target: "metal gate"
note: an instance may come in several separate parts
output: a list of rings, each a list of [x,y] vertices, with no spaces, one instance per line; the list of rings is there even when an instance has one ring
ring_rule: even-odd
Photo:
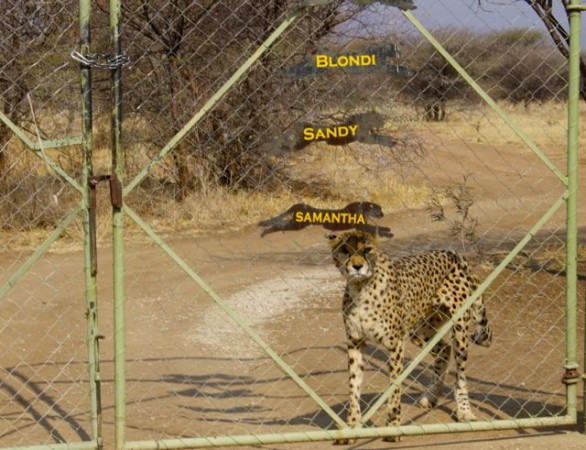
[[[92,149],[91,86],[87,67],[81,70],[83,102],[80,112],[79,95],[71,95],[68,91],[79,92],[79,68],[68,56],[73,43],[61,37],[76,34],[76,24],[81,22],[81,46],[89,46],[89,8],[83,4],[78,17],[76,5],[68,11],[65,3],[40,5],[33,2],[7,2],[1,25],[1,51],[0,166],[2,257],[0,276],[0,302],[2,350],[0,356],[2,363],[0,415],[0,446],[4,448],[37,444],[52,448],[99,448],[100,406],[96,272],[91,263],[93,254],[90,239],[90,225],[96,218],[91,202]],[[61,18],[59,28],[55,17]]]
[[[144,449],[244,445],[576,425],[578,403],[578,224],[581,218],[577,209],[580,24],[579,1],[569,8],[569,65],[535,23],[522,30],[487,29],[480,35],[452,29],[429,32],[446,15],[456,24],[469,5],[426,6],[412,1],[198,2],[98,2],[92,17],[97,23],[90,48],[90,1],[81,0],[81,47],[73,56],[80,62],[82,86],[81,138],[54,143],[31,139],[5,112],[0,119],[57,174],[61,190],[79,191],[81,199],[19,269],[7,271],[0,293],[0,308],[15,308],[1,333],[19,340],[22,316],[34,314],[42,294],[18,281],[32,272],[41,285],[54,286],[48,274],[28,271],[83,211],[83,218],[87,365],[78,357],[56,358],[57,351],[43,350],[50,357],[18,356],[15,346],[4,353],[15,360],[2,366],[9,377],[1,384],[9,398],[8,431],[0,436],[0,447],[26,444],[28,421],[41,430],[43,448],[93,448]],[[469,372],[471,399],[479,420],[462,424],[451,419],[451,391],[432,412],[414,405],[430,375],[425,356],[450,329],[450,322],[420,351],[409,346],[403,374],[389,383],[382,351],[369,348],[363,398],[365,412],[362,428],[346,428],[347,374],[341,303],[342,286],[318,227],[261,235],[260,222],[302,202],[322,209],[339,208],[355,200],[379,203],[386,215],[374,224],[391,227],[394,237],[381,245],[391,254],[402,255],[433,248],[451,248],[465,253],[484,281],[457,316],[483,294],[496,338],[491,349],[471,349]],[[69,144],[83,147],[83,172],[76,178],[44,150]],[[92,151],[95,116],[111,130],[112,162],[98,172],[93,168],[103,155]],[[398,385],[403,384],[403,426],[387,428],[377,412]],[[24,406],[27,397],[9,383],[12,378],[33,391],[46,382],[35,398],[51,406],[48,414]],[[113,319],[97,324],[97,277],[103,297],[112,299]],[[66,338],[42,321],[58,351],[73,351],[65,343],[77,339],[69,326]],[[91,105],[107,81],[110,118]],[[111,275],[108,245],[98,243],[111,206]],[[80,412],[70,404],[87,385],[90,401]],[[72,437],[54,425],[55,417],[78,433]],[[22,254],[14,252],[6,267],[17,267]],[[503,20],[502,5],[490,4],[494,15]],[[72,319],[64,313],[56,323],[69,325]],[[14,194],[22,184],[6,179]],[[21,165],[8,167],[22,179]],[[101,337],[114,345],[97,348]],[[49,265],[51,274],[69,270]],[[42,341],[38,334],[26,331],[25,336]],[[88,425],[78,424],[80,414],[88,418]],[[34,181],[47,175],[31,171]],[[536,3],[547,14],[547,3]]]

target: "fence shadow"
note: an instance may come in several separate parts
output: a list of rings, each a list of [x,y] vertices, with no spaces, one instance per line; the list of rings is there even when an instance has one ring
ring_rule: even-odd
[[[152,384],[157,386],[150,396],[128,397],[128,407],[137,405],[143,410],[170,410],[183,411],[179,416],[192,425],[199,423],[205,427],[209,423],[225,424],[228,431],[235,422],[246,430],[261,427],[284,430],[306,428],[329,430],[338,428],[333,419],[318,406],[308,401],[307,395],[297,389],[291,389],[292,382],[288,376],[277,371],[268,357],[229,358],[184,356],[177,357],[128,360],[129,364],[148,367],[150,376],[129,376],[126,383],[135,384],[132,391],[147,392]],[[563,395],[543,389],[510,384],[469,376],[469,380],[474,387],[470,394],[472,404],[482,420],[495,420],[518,418],[559,416],[564,414]],[[21,388],[4,380],[0,386],[31,418],[33,423],[43,428],[52,441],[58,443],[66,441],[61,427],[64,422],[82,440],[91,440],[86,426],[70,413],[62,401],[44,392],[42,384],[14,369],[9,369],[10,377],[34,393],[35,405],[18,393]],[[347,403],[347,369],[339,364],[344,360],[345,348],[339,345],[332,348],[328,346],[300,347],[282,354],[282,358],[292,358],[305,353],[315,353],[334,350],[341,358],[332,369],[317,367],[295,371],[315,388],[335,414],[345,420]],[[402,402],[404,409],[408,409],[402,424],[409,424],[452,421],[453,391],[446,388],[438,407],[430,411],[419,409],[415,406],[429,380],[429,367],[424,361],[407,379],[403,386]],[[386,353],[376,347],[368,346],[366,361],[367,375],[380,377],[379,381],[387,379]],[[149,369],[159,366],[163,369],[177,363],[204,368],[204,373],[192,374],[177,372],[156,372]],[[272,367],[270,375],[256,376],[240,369],[244,363],[253,367]],[[363,410],[367,410],[379,397],[381,391],[364,393],[362,400]],[[102,361],[102,373],[110,373],[111,360]],[[130,416],[135,429],[142,429],[139,418]],[[3,434],[3,438],[24,430],[20,427]],[[39,400],[51,413],[50,417],[38,407]],[[104,375],[103,382],[106,387],[114,381]],[[303,411],[286,405],[299,405],[303,403]],[[383,413],[382,409],[374,418],[378,422]],[[219,370],[205,371],[209,366]],[[104,411],[112,412],[109,405]],[[539,396],[549,399],[542,401]],[[405,365],[411,361],[406,358]]]
[[[91,437],[80,422],[60,404],[59,400],[45,392],[42,386],[45,382],[36,382],[17,369],[13,368],[5,368],[6,375],[0,383],[0,390],[5,392],[24,413],[19,414],[30,416],[32,422],[17,426],[6,432],[0,433],[0,439],[6,438],[11,435],[21,432],[36,425],[45,430],[52,441],[56,443],[63,443],[67,442],[65,437],[58,429],[62,424],[66,424],[82,441],[90,441]],[[28,391],[32,394],[30,398],[26,398],[21,392]],[[11,376],[14,383],[8,381]]]
[[[482,420],[498,420],[514,418],[545,417],[561,416],[565,412],[563,396],[546,390],[499,383],[468,376],[472,386],[481,386],[483,392],[471,391],[470,396],[473,406]],[[180,381],[182,386],[191,385],[189,388],[169,391],[170,396],[178,395],[187,398],[205,398],[210,401],[231,399],[236,400],[244,396],[253,402],[270,399],[297,404],[306,396],[294,391],[288,395],[286,388],[279,390],[279,395],[265,395],[264,387],[290,382],[286,375],[260,378],[224,373],[211,373],[203,375],[185,377],[176,375],[165,376],[161,381],[171,383]],[[276,416],[280,413],[269,407],[258,404],[238,406],[230,405],[222,406],[219,401],[217,407],[194,405],[182,405],[183,409],[196,413],[194,421],[208,422],[212,420],[221,423],[233,423],[237,415],[238,424],[275,427],[308,426],[329,430],[338,428],[333,419],[324,411],[317,406],[301,414]],[[426,363],[422,363],[408,378],[403,386],[402,403],[404,407],[415,406],[402,424],[429,423],[428,415],[438,411],[450,421],[455,420],[452,415],[453,393],[452,388],[445,388],[438,407],[430,411],[416,408],[417,401],[430,380],[428,375],[429,371]],[[343,399],[327,405],[344,420],[346,407],[346,369],[312,370],[298,374],[304,379],[315,380],[314,384],[319,385],[320,377],[337,375],[344,385],[335,387],[336,392],[345,392],[337,396]],[[383,366],[378,367],[376,362],[386,362],[386,355],[380,350],[372,348],[369,353],[370,362],[367,371],[388,374]],[[380,392],[363,394],[362,401],[363,412],[379,398]],[[560,398],[558,404],[533,398],[540,395],[549,398]],[[316,351],[320,348],[300,348],[287,353]],[[213,419],[202,417],[207,413],[215,414]],[[506,393],[494,393],[497,388]],[[336,347],[339,352],[345,351],[342,347]],[[210,388],[217,391],[210,394]]]

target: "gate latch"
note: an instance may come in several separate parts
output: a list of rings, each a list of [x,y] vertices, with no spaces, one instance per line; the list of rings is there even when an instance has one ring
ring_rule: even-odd
[[[96,208],[96,192],[95,190],[99,182],[107,180],[109,181],[111,203],[114,208],[122,208],[123,204],[122,193],[122,189],[121,182],[115,174],[110,175],[92,175],[89,180],[90,192],[90,208]]]
[[[576,384],[577,384],[580,378],[580,374],[576,368],[572,368],[570,369],[566,369],[566,370],[562,377],[562,383],[567,385]]]
[[[112,207],[119,209],[123,207],[123,202],[122,185],[116,174],[110,175],[93,175],[89,177],[89,235],[91,259],[91,276],[97,276],[97,223],[96,219],[97,199],[97,195],[96,188],[99,182],[108,180],[110,189],[110,198]]]

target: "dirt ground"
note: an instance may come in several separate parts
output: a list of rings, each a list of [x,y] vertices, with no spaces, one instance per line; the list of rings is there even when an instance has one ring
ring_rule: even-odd
[[[537,431],[533,430],[520,432],[500,432],[463,434],[448,436],[444,435],[411,437],[401,442],[388,444],[380,440],[362,440],[358,444],[345,447],[351,449],[380,450],[384,449],[415,450],[423,450],[433,448],[441,449],[472,450],[546,450],[554,449],[573,450],[583,449],[586,444],[586,436],[580,432],[562,431]],[[319,442],[311,444],[302,445],[288,444],[277,446],[259,446],[251,448],[271,449],[312,448],[319,450],[328,449],[345,448],[333,446],[330,442]]]
[[[562,432],[542,432],[524,433],[513,436],[497,433],[452,436],[420,437],[412,438],[407,441],[390,445],[380,441],[371,441],[348,447],[356,449],[423,449],[421,450],[432,448],[465,450],[463,449],[480,450],[549,450],[555,448],[567,450],[574,450],[583,449],[586,444],[586,438],[582,433],[560,431]],[[324,443],[311,446],[316,449],[337,448]],[[289,446],[281,446],[279,447],[259,447],[262,448],[293,448]]]
[[[165,236],[170,248],[205,280],[204,290],[171,260],[160,247],[146,240],[129,242],[125,248],[127,440],[138,441],[232,434],[242,435],[335,429],[335,421],[310,398],[210,299],[209,290],[216,294],[342,419],[347,395],[345,341],[340,312],[342,281],[331,262],[321,229],[313,228],[296,233],[276,233],[261,239],[258,228],[252,225],[230,232],[205,232]],[[0,354],[0,447],[84,441],[90,439],[82,252],[49,252],[9,293],[0,306],[0,336],[5,345]],[[521,254],[495,280],[485,294],[496,343],[489,349],[472,347],[468,374],[473,405],[479,420],[563,416],[566,392],[561,381],[565,356],[565,276],[555,257],[563,246],[564,214],[555,214]],[[488,276],[512,247],[563,192],[557,180],[541,164],[527,164],[527,156],[516,149],[500,149],[488,172],[475,155],[490,151],[491,146],[474,145],[474,152],[455,147],[443,155],[441,138],[427,160],[411,172],[400,175],[415,181],[423,174],[438,173],[437,183],[458,180],[463,172],[473,172],[476,201],[473,212],[484,226],[477,256],[471,255],[474,267],[482,277]],[[379,440],[363,440],[349,448],[382,449],[454,448],[459,449],[569,449],[586,447],[586,439],[578,426],[543,430],[504,431],[406,437],[401,443],[386,444]],[[111,249],[104,245],[99,252],[99,292],[103,426],[106,449],[113,448],[113,343]],[[401,255],[436,247],[459,247],[441,223],[431,222],[425,210],[390,212],[378,223],[392,227],[395,237],[381,245],[392,254]],[[445,397],[434,411],[423,411],[414,405],[430,375],[425,362],[411,373],[403,387],[403,422],[408,425],[452,422],[451,373]],[[369,348],[363,406],[368,407],[387,384],[385,355],[377,348]],[[578,356],[582,354],[586,262],[580,261]],[[28,256],[0,255],[1,283]],[[308,444],[262,445],[257,448],[332,448],[330,442]],[[586,211],[580,210],[580,244],[586,245]],[[380,412],[372,416],[375,426],[384,423]],[[435,170],[447,164],[461,171]],[[408,363],[417,351],[408,345]]]

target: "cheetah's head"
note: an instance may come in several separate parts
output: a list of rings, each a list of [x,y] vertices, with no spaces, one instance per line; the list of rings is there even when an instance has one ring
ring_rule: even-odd
[[[365,232],[353,230],[339,235],[335,234],[330,234],[326,236],[331,246],[334,263],[345,278],[349,281],[362,281],[371,277],[373,273],[377,254],[377,240],[375,236]]]

